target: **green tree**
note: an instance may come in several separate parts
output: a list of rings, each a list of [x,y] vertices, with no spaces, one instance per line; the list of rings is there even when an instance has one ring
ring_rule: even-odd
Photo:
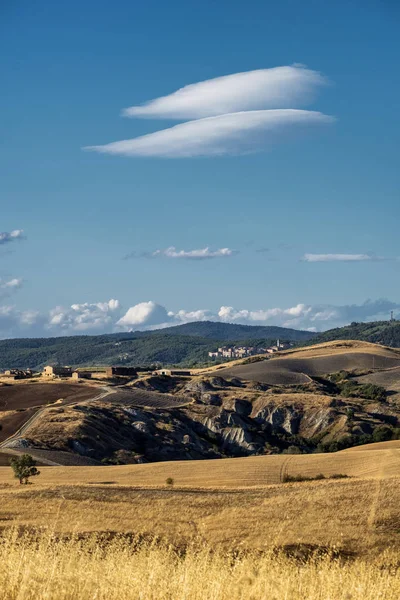
[[[21,455],[23,456],[13,458],[10,462],[11,467],[13,470],[15,477],[19,479],[20,484],[27,484],[30,477],[36,476],[40,474],[40,472],[36,466],[36,462],[31,455],[27,454]]]

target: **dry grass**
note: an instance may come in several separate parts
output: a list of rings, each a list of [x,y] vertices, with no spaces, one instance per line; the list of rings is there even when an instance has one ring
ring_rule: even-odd
[[[179,480],[168,468],[164,472],[163,482],[158,488],[132,485],[119,485],[116,480],[117,469],[127,470],[125,467],[95,467],[92,472],[102,472],[104,479],[93,484],[84,474],[80,483],[73,485],[70,478],[65,477],[63,484],[43,483],[49,471],[60,471],[60,468],[41,468],[42,473],[31,486],[21,486],[11,480],[0,488],[0,526],[44,527],[63,532],[97,532],[105,531],[128,532],[159,536],[173,543],[186,543],[195,538],[206,544],[228,547],[265,549],[293,544],[312,544],[324,547],[332,546],[357,553],[373,553],[389,547],[400,549],[400,521],[398,509],[400,497],[400,478],[328,480],[270,485],[256,488],[220,488],[215,481],[213,489],[181,487]],[[175,482],[173,488],[164,484],[169,475]],[[359,457],[366,453],[353,453]],[[292,475],[298,474],[294,469]]]
[[[0,468],[0,527],[4,528],[0,541],[0,600],[118,600],[122,599],[161,600],[247,600],[264,598],[279,600],[397,600],[400,594],[399,558],[400,544],[400,478],[391,477],[399,471],[399,444],[377,444],[376,450],[346,451],[331,455],[277,456],[110,467],[44,467],[32,486],[21,486],[12,480],[10,469]],[[360,474],[373,473],[374,478],[358,478],[266,485],[286,473],[308,475],[319,472],[329,475],[346,469]],[[164,483],[167,477],[173,477],[175,484],[172,488]]]
[[[167,477],[173,477],[177,485],[181,487],[210,489],[221,488],[229,489],[277,484],[283,481],[283,474],[311,477],[321,473],[327,476],[337,473],[360,478],[383,478],[394,477],[400,474],[400,449],[397,441],[384,444],[372,444],[365,446],[363,453],[349,450],[335,453],[322,453],[318,454],[253,456],[241,458],[229,458],[221,460],[177,461],[130,465],[113,466],[51,467],[42,469],[41,483],[60,485],[66,484],[99,483],[103,481],[112,481],[119,485],[161,487]],[[3,466],[0,470],[0,483],[12,483],[12,472]]]
[[[90,599],[105,600],[254,600],[264,598],[275,600],[323,600],[397,600],[400,594],[400,579],[397,567],[398,557],[388,554],[371,563],[360,560],[345,562],[328,557],[321,559],[316,558],[304,563],[279,555],[246,554],[237,556],[204,548],[189,547],[184,553],[176,552],[173,548],[145,542],[135,548],[124,539],[116,539],[104,548],[95,537],[82,542],[76,539],[55,541],[51,534],[42,536],[36,544],[25,538],[18,538],[16,532],[10,532],[0,544],[0,600],[85,600]]]

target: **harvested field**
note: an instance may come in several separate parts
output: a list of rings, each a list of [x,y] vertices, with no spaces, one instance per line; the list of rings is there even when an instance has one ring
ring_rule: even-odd
[[[153,392],[140,389],[130,388],[123,389],[119,388],[111,397],[113,403],[119,403],[123,404],[125,402],[131,406],[158,409],[171,409],[184,406],[190,403],[192,399],[182,396],[175,396],[168,394]]]
[[[63,405],[86,400],[94,397],[99,394],[99,388],[66,383],[56,384],[51,383],[45,384],[32,384],[26,383],[0,387],[0,444],[16,432],[42,407],[61,400]]]
[[[1,427],[0,432],[0,443],[3,442],[11,436],[17,431],[36,413],[38,409],[23,409],[19,411],[4,411],[0,412],[0,423]]]
[[[141,486],[164,486],[166,478],[172,477],[176,485],[180,487],[213,488],[245,488],[277,484],[283,481],[285,475],[295,476],[312,477],[322,473],[327,477],[338,473],[353,477],[385,478],[394,477],[400,472],[400,450],[395,444],[386,449],[374,449],[375,444],[370,444],[363,452],[347,451],[306,455],[282,455],[254,456],[243,458],[230,458],[215,460],[159,462],[146,464],[115,466],[83,467],[55,467],[43,469],[41,482],[48,484],[79,484],[83,482],[94,484],[110,479],[118,485]],[[0,469],[0,483],[10,482],[11,474],[6,470]]]
[[[27,409],[35,407],[40,407],[54,402],[62,398],[64,402],[78,402],[92,398],[99,394],[99,388],[77,384],[63,383],[48,383],[44,384],[34,383],[24,383],[0,387],[0,412],[5,411]]]
[[[383,386],[386,390],[396,392],[400,392],[400,367],[395,367],[390,369],[372,373],[358,378],[357,381],[362,384],[366,384],[370,383],[376,385]]]
[[[222,468],[215,473],[213,469],[225,461],[202,461],[203,477],[193,475],[191,487],[180,487],[179,473],[173,472],[171,463],[165,463],[162,476],[147,479],[148,487],[141,485],[142,478],[134,476],[136,468],[116,467],[42,467],[40,476],[29,487],[21,486],[12,479],[10,469],[0,468],[1,480],[8,485],[0,485],[0,524],[36,527],[47,527],[59,532],[120,532],[128,535],[133,534],[157,535],[168,541],[179,544],[196,540],[202,544],[223,545],[242,549],[251,548],[264,549],[287,546],[336,547],[348,552],[361,553],[380,552],[382,548],[392,547],[400,550],[400,534],[398,508],[400,497],[400,478],[392,478],[327,480],[269,485],[261,485],[267,478],[260,469],[256,478],[252,469],[249,474],[252,484],[258,483],[258,487],[238,487],[245,483],[245,470],[242,465],[236,469],[229,468],[231,480],[221,477]],[[176,476],[174,486],[165,485],[166,476]],[[190,467],[196,472],[200,465],[191,462]],[[333,473],[342,467],[337,463]]]
[[[9,467],[10,463],[10,461],[14,456],[15,458],[15,454],[8,453],[5,451],[1,450],[0,453],[0,467]],[[40,466],[46,464],[39,460],[37,460],[37,465]]]
[[[347,371],[370,370],[400,368],[400,358],[399,353],[375,346],[371,349],[369,344],[369,348],[348,348],[340,349],[332,347],[321,349],[317,348],[313,351],[307,349],[303,352],[299,351],[292,353],[284,353],[280,356],[256,362],[228,367],[218,370],[218,375],[225,377],[236,377],[248,380],[261,382],[273,385],[286,385],[307,383],[309,376],[321,376],[343,370]]]
[[[98,461],[75,453],[34,448],[35,449],[27,449],[26,452],[31,453],[33,452],[35,458],[41,465],[46,463],[42,461],[49,461],[55,463],[56,465],[69,466],[75,466],[79,467],[84,466],[93,466],[102,465]]]
[[[389,440],[391,441],[379,442],[372,444],[364,444],[359,446],[355,446],[342,451],[341,452],[351,453],[355,452],[377,450],[387,450],[385,451],[394,450],[400,450],[400,440]],[[376,456],[379,458],[379,455]]]
[[[286,359],[288,366],[284,361],[285,359],[277,359],[242,365],[240,365],[230,368],[221,369],[218,373],[221,377],[236,377],[247,380],[256,381],[273,385],[296,385],[310,383],[309,377],[303,372],[297,372],[292,369],[292,365],[290,359]]]

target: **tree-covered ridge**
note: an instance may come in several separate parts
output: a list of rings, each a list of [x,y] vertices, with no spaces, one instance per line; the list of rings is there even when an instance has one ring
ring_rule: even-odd
[[[327,331],[319,334],[313,339],[313,343],[319,343],[341,339],[348,339],[366,341],[373,343],[378,343],[387,346],[396,347],[400,347],[400,321],[378,321],[367,323],[358,323],[354,322],[347,326],[333,329]]]
[[[160,362],[163,366],[175,365],[190,366],[207,363],[209,352],[224,344],[257,346],[262,347],[276,343],[276,338],[287,341],[304,341],[314,337],[312,333],[276,327],[256,327],[222,323],[199,322],[148,332],[121,333],[93,336],[69,336],[53,338],[0,340],[0,369],[13,368],[42,368],[46,363],[76,366],[107,365],[148,365]]]
[[[184,324],[163,329],[162,332],[169,335],[178,335],[195,336],[228,342],[235,342],[239,340],[260,340],[264,339],[273,340],[279,339],[289,341],[302,341],[312,339],[316,334],[312,332],[293,329],[275,326],[264,326],[246,325],[207,321],[203,321]],[[159,335],[160,329],[152,332],[135,332],[135,335],[149,336],[150,335]]]
[[[107,365],[147,365],[160,363],[164,366],[176,365],[188,367],[207,364],[208,352],[222,345],[242,345],[263,347],[275,344],[278,337],[281,341],[293,341],[301,345],[305,345],[343,339],[362,340],[394,347],[400,347],[400,321],[382,321],[369,323],[356,323],[317,334],[278,327],[254,326],[212,322],[196,322],[154,331],[110,334],[93,336],[70,336],[51,338],[0,340],[0,369],[13,368],[42,368],[46,363],[76,366]]]

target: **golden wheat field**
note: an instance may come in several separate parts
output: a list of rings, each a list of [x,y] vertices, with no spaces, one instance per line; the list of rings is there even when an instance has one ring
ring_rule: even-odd
[[[393,599],[400,597],[400,442],[386,442],[330,454],[300,455],[279,455],[208,461],[192,461],[104,467],[40,467],[41,473],[30,486],[16,483],[9,468],[0,468],[0,600],[58,600],[115,599],[222,600],[233,599],[318,600]],[[328,477],[334,474],[347,474],[349,478],[283,483],[284,475],[314,477],[320,473]],[[170,476],[174,483],[165,483]]]
[[[180,487],[223,488],[250,487],[282,483],[284,475],[314,477],[320,473],[330,476],[338,473],[353,477],[363,477],[384,478],[400,475],[400,441],[396,440],[377,444],[371,444],[331,454],[275,455],[253,456],[241,458],[228,458],[221,460],[178,461],[116,466],[100,466],[42,467],[40,479],[34,484],[97,484],[105,481],[118,485],[141,486],[163,486],[167,477],[172,477],[176,485]],[[12,470],[0,466],[0,483],[13,483]]]
[[[80,540],[76,538],[59,540],[50,532],[43,535],[36,541],[27,536],[19,536],[16,531],[9,531],[0,544],[0,599],[5,600],[86,600],[90,599],[103,600],[260,600],[397,600],[400,594],[400,580],[397,555],[386,553],[369,563],[361,559],[347,561],[331,556],[310,558],[307,562],[273,553],[229,553],[192,545],[178,551],[172,547],[153,542],[128,542],[123,538],[116,538],[105,546],[95,537]]]

